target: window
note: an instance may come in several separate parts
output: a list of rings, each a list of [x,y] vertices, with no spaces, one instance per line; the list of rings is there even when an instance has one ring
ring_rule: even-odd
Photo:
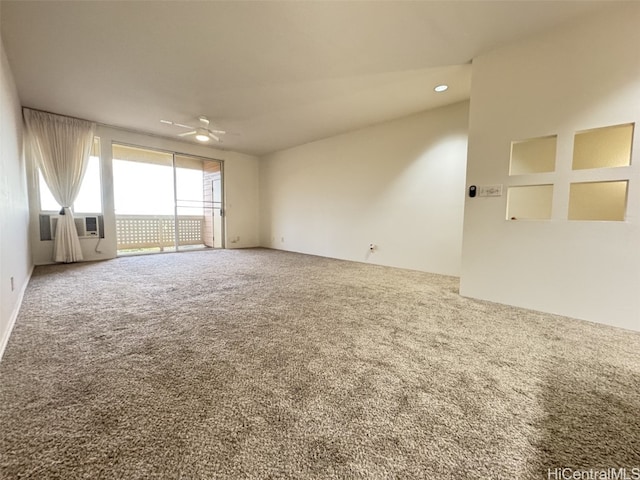
[[[74,213],[102,213],[102,198],[101,189],[100,160],[99,156],[100,148],[99,138],[95,137],[93,146],[81,187],[73,207]],[[38,168],[38,175],[40,206],[40,211],[53,211],[58,212],[61,207],[54,198],[46,183],[40,170]]]

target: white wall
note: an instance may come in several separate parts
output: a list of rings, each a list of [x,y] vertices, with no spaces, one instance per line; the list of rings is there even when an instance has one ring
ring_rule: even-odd
[[[554,189],[551,221],[509,221],[505,219],[506,197],[466,199],[461,284],[461,294],[474,297],[640,330],[640,131],[636,130],[631,167],[603,170],[571,171],[574,132],[605,126],[640,121],[640,28],[640,4],[629,3],[517,44],[506,47],[474,59],[470,117],[467,185],[553,183]],[[626,222],[567,221],[569,183],[592,180],[615,180],[630,178]],[[508,177],[510,141],[558,134],[556,172],[517,177]]]
[[[112,142],[159,149],[209,158],[223,161],[224,189],[226,217],[226,248],[241,248],[259,246],[258,193],[258,157],[222,150],[200,145],[103,126],[99,126],[96,133],[101,142],[102,177],[103,191],[103,207],[105,226],[105,238],[100,241],[99,248],[100,253],[95,252],[98,239],[92,238],[80,239],[84,260],[88,261],[112,258],[116,256],[115,220],[113,190],[112,155],[111,148]],[[36,207],[31,210],[31,234],[34,261],[36,265],[52,263],[53,241],[39,241],[37,175],[32,163],[28,160],[29,188],[31,203]]]
[[[27,196],[25,165],[22,146],[22,138],[23,132],[21,108],[11,70],[6,57],[3,45],[0,39],[1,68],[0,73],[0,244],[0,358],[4,350],[20,306],[21,300],[32,270],[28,233],[29,211]],[[13,278],[13,290],[11,286],[11,278]]]
[[[260,165],[261,219],[261,244],[266,247],[453,275],[459,275],[467,140],[468,102],[463,102],[275,153],[263,158]],[[369,252],[369,243],[377,244],[377,250]]]

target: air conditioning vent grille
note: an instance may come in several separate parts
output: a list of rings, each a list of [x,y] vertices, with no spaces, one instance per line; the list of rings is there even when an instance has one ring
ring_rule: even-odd
[[[75,224],[77,233],[80,238],[104,238],[103,227],[104,224],[102,216],[88,216],[84,217],[74,217]],[[57,223],[60,217],[59,215],[40,214],[39,218],[40,236],[40,240],[51,240],[55,239],[55,234],[57,226]]]

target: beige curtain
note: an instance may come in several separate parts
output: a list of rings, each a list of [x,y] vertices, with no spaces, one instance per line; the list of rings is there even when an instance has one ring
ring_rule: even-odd
[[[83,259],[80,245],[71,208],[78,194],[86,168],[91,150],[95,131],[95,124],[87,121],[24,108],[24,115],[26,124],[27,138],[31,153],[55,199],[62,207],[55,235],[54,248],[54,261],[68,263],[77,262]]]

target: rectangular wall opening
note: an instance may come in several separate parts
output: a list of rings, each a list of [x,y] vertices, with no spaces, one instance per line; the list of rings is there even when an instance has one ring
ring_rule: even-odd
[[[569,220],[614,221],[624,221],[625,217],[627,199],[628,181],[623,181],[592,182],[584,183],[572,183],[570,187],[569,210]]]
[[[517,186],[509,187],[507,197],[507,220],[547,220],[551,218],[553,190],[553,185],[533,185],[529,186]]]

